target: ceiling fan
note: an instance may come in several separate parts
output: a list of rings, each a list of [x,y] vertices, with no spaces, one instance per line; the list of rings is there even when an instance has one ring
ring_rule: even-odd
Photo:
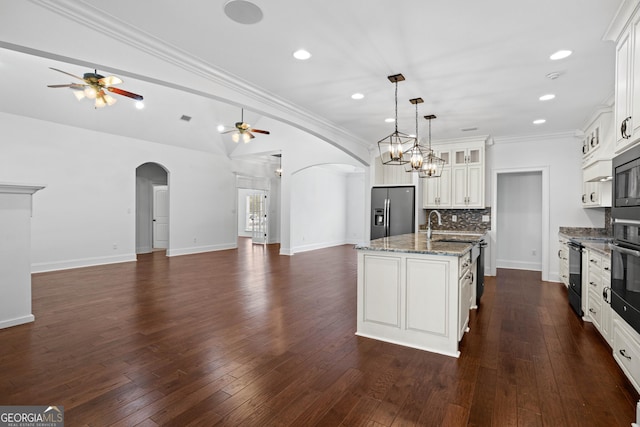
[[[76,97],[79,101],[84,98],[95,99],[95,108],[101,108],[107,105],[112,106],[117,100],[108,94],[104,90],[112,93],[125,96],[139,101],[143,101],[143,96],[121,89],[112,86],[122,83],[121,79],[115,76],[103,76],[97,73],[97,69],[92,72],[84,73],[83,77],[78,76],[52,67],[48,67],[51,69],[83,81],[83,83],[76,83],[52,85],[47,86],[51,88],[69,88],[73,90]]]
[[[224,134],[234,132],[232,136],[232,140],[236,143],[238,143],[242,137],[243,143],[247,143],[251,139],[256,138],[252,133],[270,134],[269,131],[252,128],[249,124],[244,122],[243,113],[243,108],[241,111],[241,121],[235,123],[234,128],[220,133]]]

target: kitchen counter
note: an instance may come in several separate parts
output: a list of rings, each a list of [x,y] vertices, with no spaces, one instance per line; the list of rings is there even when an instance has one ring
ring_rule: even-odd
[[[582,244],[585,248],[596,251],[609,257],[611,252],[607,244],[613,240],[612,236],[603,229],[573,228],[567,227],[560,227],[559,236]]]
[[[439,232],[433,232],[431,240],[427,240],[426,232],[407,234],[382,238],[370,241],[369,243],[356,245],[354,249],[363,250],[423,254],[453,256],[461,256],[470,251],[472,247],[483,239],[486,233],[450,232]]]

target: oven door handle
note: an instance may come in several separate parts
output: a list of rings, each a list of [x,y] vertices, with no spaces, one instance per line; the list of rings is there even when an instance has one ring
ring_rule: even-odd
[[[613,243],[609,243],[608,245],[611,250],[619,252],[625,254],[634,256],[640,258],[640,251],[631,249],[625,248]]]

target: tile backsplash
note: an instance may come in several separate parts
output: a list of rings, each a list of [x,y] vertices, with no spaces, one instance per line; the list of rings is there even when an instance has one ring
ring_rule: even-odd
[[[432,218],[431,226],[432,230],[472,231],[484,232],[490,230],[491,222],[491,207],[481,209],[437,209],[442,218],[442,225],[438,225],[436,216],[432,214]],[[422,229],[428,228],[426,222],[419,227]],[[454,215],[457,217],[455,222],[452,220]],[[427,216],[432,210],[426,210]],[[483,217],[489,220],[483,222]]]

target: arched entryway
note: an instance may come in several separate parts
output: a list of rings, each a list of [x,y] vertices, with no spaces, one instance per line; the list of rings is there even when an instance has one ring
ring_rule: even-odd
[[[169,245],[169,230],[170,226],[169,215],[169,173],[165,167],[157,163],[149,162],[136,167],[136,254],[151,252],[155,249],[167,249]]]

